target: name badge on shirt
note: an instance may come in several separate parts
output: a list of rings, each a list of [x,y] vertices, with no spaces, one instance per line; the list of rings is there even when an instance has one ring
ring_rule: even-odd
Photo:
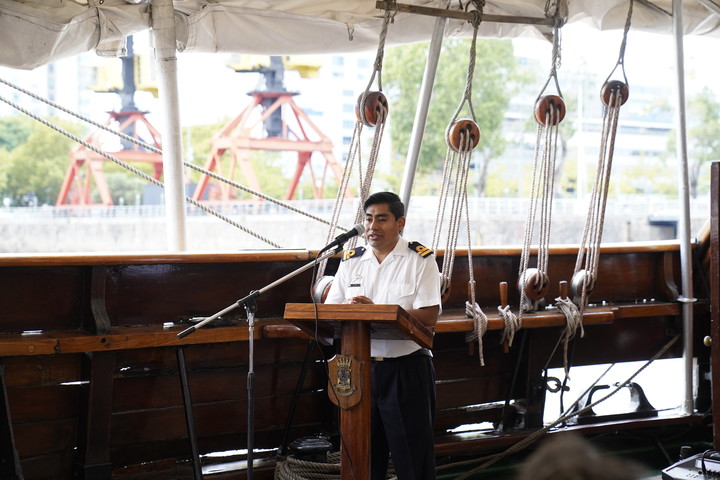
[[[352,280],[347,286],[346,297],[351,298],[357,296],[364,296],[365,294],[362,281],[362,276],[356,275]]]

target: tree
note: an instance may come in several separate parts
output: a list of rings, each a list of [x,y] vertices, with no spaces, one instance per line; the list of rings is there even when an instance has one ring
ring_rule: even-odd
[[[0,118],[0,149],[3,149],[9,152],[21,144],[27,141],[31,131],[30,126],[34,121],[30,117],[20,116],[8,116],[10,117]]]
[[[0,191],[3,197],[10,198],[14,205],[23,205],[52,204],[57,197],[69,162],[68,154],[73,144],[73,140],[53,131],[43,124],[24,117],[14,116],[9,119],[9,123],[16,123],[20,128],[2,129],[4,134],[11,132],[1,140],[3,145],[12,147],[0,155]],[[79,125],[65,121],[61,121],[56,118],[51,118],[47,120],[63,129],[77,134],[80,130]]]
[[[696,198],[700,189],[700,183],[705,165],[710,162],[720,160],[720,103],[709,88],[705,86],[703,90],[687,99],[687,144],[689,193],[692,198]],[[668,137],[667,156],[673,158],[676,154],[677,131],[673,130]]]
[[[515,59],[511,42],[507,40],[479,40],[476,45],[476,61],[473,78],[471,100],[481,134],[480,142],[474,153],[474,165],[481,170],[477,176],[476,193],[481,196],[484,192],[489,161],[502,155],[506,145],[502,130],[504,115],[512,96],[519,87],[528,81],[528,77],[521,71]],[[418,172],[426,174],[442,168],[447,149],[445,138],[445,131],[462,100],[468,73],[470,39],[446,39],[440,58],[418,164]],[[428,48],[428,43],[394,47],[388,51],[384,61],[383,76],[390,105],[390,117],[392,149],[395,158],[404,160],[407,151]],[[472,118],[466,103],[457,118]]]
[[[689,113],[688,118],[690,122],[688,130],[689,169],[688,173],[690,194],[692,198],[696,198],[698,194],[698,185],[704,166],[710,162],[720,160],[720,103],[709,88],[705,87],[701,92],[689,99],[688,106]]]

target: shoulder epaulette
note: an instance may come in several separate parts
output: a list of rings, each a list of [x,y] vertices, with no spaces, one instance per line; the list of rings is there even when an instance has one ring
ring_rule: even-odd
[[[433,252],[433,251],[416,241],[413,241],[408,243],[408,247],[412,250],[419,254],[422,257],[426,257],[434,253]]]
[[[362,256],[365,252],[365,248],[363,246],[359,246],[349,250],[344,251],[342,258],[343,261],[349,260],[349,259]]]

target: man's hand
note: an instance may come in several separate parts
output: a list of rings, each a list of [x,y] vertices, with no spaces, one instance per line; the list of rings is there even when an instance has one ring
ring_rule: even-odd
[[[356,296],[346,300],[346,303],[351,304],[373,304],[374,302],[369,298],[365,296]]]

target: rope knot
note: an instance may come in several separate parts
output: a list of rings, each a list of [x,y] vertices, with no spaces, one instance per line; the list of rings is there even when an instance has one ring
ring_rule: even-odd
[[[507,346],[512,346],[515,334],[521,328],[521,322],[518,316],[512,312],[509,305],[504,307],[498,306],[498,311],[504,322],[504,331],[501,343],[507,342]]]
[[[479,305],[475,302],[466,301],[466,315],[471,318],[473,318],[474,324],[474,328],[473,332],[466,335],[466,341],[470,342],[477,339],[480,364],[481,366],[485,366],[484,358],[483,343],[482,339],[487,330],[488,321],[487,317],[483,312]]]

